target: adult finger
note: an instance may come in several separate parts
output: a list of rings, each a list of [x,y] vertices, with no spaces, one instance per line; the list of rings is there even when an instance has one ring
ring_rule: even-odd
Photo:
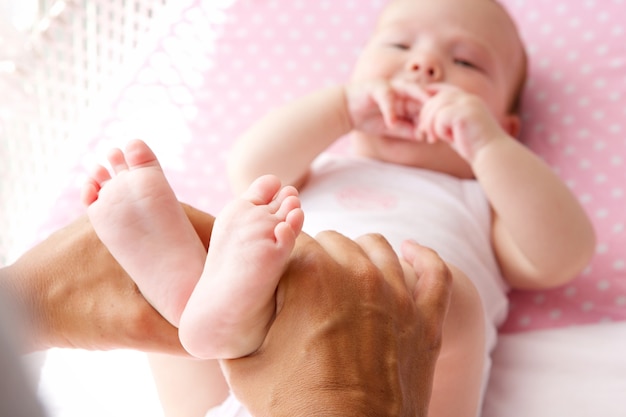
[[[399,259],[397,254],[384,236],[372,233],[361,236],[355,240],[359,245],[372,263],[381,271],[385,280],[396,289],[409,290],[405,278],[405,272]]]
[[[413,289],[413,293],[416,304],[434,320],[439,321],[443,319],[446,315],[450,300],[452,285],[452,276],[451,272],[445,263],[434,250],[425,247],[413,241],[404,241],[401,248],[404,259],[412,265],[417,275],[417,280]]]
[[[330,230],[319,232],[315,237],[315,240],[338,264],[346,266],[352,265],[356,259],[365,259],[365,253],[359,244],[338,232]]]

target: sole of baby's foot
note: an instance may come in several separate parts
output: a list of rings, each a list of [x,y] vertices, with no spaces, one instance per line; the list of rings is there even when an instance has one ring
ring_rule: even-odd
[[[107,155],[112,172],[99,165],[83,187],[82,198],[84,204],[88,205],[87,213],[96,233],[114,257],[132,278],[148,301],[169,321],[177,326],[184,306],[202,272],[206,255],[204,248],[170,186],[154,153],[144,142],[136,140],[129,143],[124,152],[115,148]]]
[[[279,179],[273,176],[263,176],[256,180],[242,196],[228,204],[217,217],[213,229],[208,257],[203,274],[184,311],[179,332],[182,343],[192,355],[204,358],[231,358],[245,356],[256,350],[262,344],[275,312],[275,290],[286,267],[298,235],[302,228],[304,217],[297,191],[294,187],[281,187]]]

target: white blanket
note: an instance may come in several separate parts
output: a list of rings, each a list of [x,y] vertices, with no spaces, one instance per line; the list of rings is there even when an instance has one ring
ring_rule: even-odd
[[[626,322],[620,322],[505,335],[500,336],[493,358],[493,367],[482,417],[626,417]]]
[[[626,417],[626,322],[622,322],[502,335],[495,350],[492,374],[486,397],[483,417]],[[40,393],[51,403],[50,417],[114,416],[119,417],[160,417],[159,405],[149,369],[141,354],[129,351],[105,352],[81,352],[57,349],[49,352],[40,385]],[[60,394],[58,387],[61,382],[64,388]]]

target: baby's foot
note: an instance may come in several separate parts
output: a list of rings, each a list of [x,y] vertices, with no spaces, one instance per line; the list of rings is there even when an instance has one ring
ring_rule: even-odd
[[[204,271],[183,313],[179,333],[183,345],[194,356],[205,358],[229,358],[245,356],[256,350],[264,340],[275,311],[275,291],[302,227],[304,217],[296,189],[292,187],[281,188],[279,178],[268,175],[256,180],[243,195],[226,206],[216,219],[212,234],[209,252]]]
[[[98,236],[120,264],[133,279],[145,297],[166,319],[176,326],[188,298],[202,272],[206,255],[204,248],[167,181],[155,155],[144,142],[137,140],[129,143],[124,153],[118,149],[112,150],[108,157],[114,176],[104,166],[98,166],[83,188],[82,199],[88,207],[88,216]]]

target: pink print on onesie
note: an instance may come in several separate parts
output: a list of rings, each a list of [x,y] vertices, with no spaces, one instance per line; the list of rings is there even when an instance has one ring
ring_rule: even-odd
[[[351,187],[346,187],[336,192],[335,197],[339,204],[348,210],[361,211],[385,211],[394,209],[398,205],[397,197],[394,195],[373,187],[362,187],[355,186]]]

